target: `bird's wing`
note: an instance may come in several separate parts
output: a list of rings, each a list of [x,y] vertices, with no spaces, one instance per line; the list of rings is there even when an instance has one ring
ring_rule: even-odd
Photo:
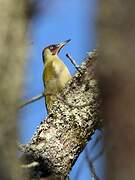
[[[49,109],[47,105],[47,96],[45,94],[45,105],[47,112],[48,113],[49,113]],[[45,90],[45,85],[46,87],[45,82],[45,70],[44,68],[42,79],[43,77],[44,88]],[[45,91],[44,89],[44,93],[47,93]]]

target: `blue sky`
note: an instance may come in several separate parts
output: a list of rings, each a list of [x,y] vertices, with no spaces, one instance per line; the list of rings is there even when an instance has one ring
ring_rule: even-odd
[[[95,22],[97,10],[97,0],[70,0],[66,1],[62,0],[38,0],[38,13],[33,18],[29,24],[28,31],[28,56],[26,60],[25,78],[24,89],[24,93],[23,98],[26,99],[34,96],[40,94],[43,90],[42,74],[43,70],[43,66],[41,53],[43,48],[51,44],[58,43],[64,40],[68,39],[72,40],[68,45],[64,47],[60,54],[61,58],[68,67],[72,75],[75,73],[75,69],[73,66],[65,56],[66,53],[70,53],[79,65],[86,55],[86,52],[90,51],[96,47],[96,31]],[[36,102],[23,108],[20,112],[19,122],[20,126],[19,125],[21,143],[25,143],[29,142],[32,136],[40,122],[47,116],[46,111],[44,103],[44,99]],[[77,180],[90,179],[90,175],[87,163],[84,159],[84,154],[82,153],[70,174],[71,180],[73,180],[79,165],[83,162],[80,174]],[[103,170],[100,162],[96,163],[97,173],[103,178]],[[100,147],[94,151],[90,152],[92,156]],[[88,143],[88,150],[92,142],[92,141]]]

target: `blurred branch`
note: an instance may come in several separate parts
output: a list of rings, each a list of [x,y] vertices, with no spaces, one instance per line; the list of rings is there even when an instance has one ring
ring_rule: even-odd
[[[0,41],[0,158],[1,156],[0,163],[0,179],[5,180],[18,180],[24,179],[22,175],[21,170],[19,167],[18,162],[16,155],[17,124],[18,111],[16,107],[22,94],[22,86],[24,79],[25,54],[26,44],[25,40],[26,32],[26,28],[28,21],[26,17],[26,7],[29,8],[28,1],[24,0],[20,0],[18,3],[18,0],[5,0],[7,1],[0,0],[0,36],[1,34]]]
[[[99,180],[99,178],[96,173],[93,163],[93,161],[91,159],[89,154],[88,153],[87,147],[85,150],[85,157],[88,164],[89,168],[91,172],[91,176],[92,176],[94,180]]]
[[[99,24],[99,31],[100,53],[101,61],[98,62],[97,71],[98,76],[100,84],[100,88],[102,93],[103,101],[102,107],[103,111],[102,115],[105,121],[105,135],[106,147],[105,147],[107,162],[106,179],[113,180],[127,180],[135,178],[135,9],[134,11],[135,4],[135,0],[125,1],[121,0],[117,1],[117,0],[110,1],[106,0],[102,0],[100,3]]]
[[[91,147],[91,152],[93,150],[100,141],[102,141],[103,138],[102,135],[98,135],[95,139],[94,142]]]
[[[101,144],[101,147],[102,149],[98,151],[98,152],[95,156],[91,158],[92,163],[94,163],[97,159],[103,155],[105,151],[104,146],[104,144]],[[103,136],[102,135],[98,135],[95,140],[90,149],[91,151],[92,152],[96,146],[100,141],[103,141]]]
[[[105,153],[105,150],[103,146],[102,149],[97,153],[99,154],[95,155],[92,159],[91,157],[91,160],[93,163]]]

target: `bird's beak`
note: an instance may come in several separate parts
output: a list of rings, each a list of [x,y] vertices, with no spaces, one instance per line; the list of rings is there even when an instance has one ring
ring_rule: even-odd
[[[56,51],[57,55],[63,47],[69,42],[72,40],[70,39],[67,40],[58,44],[57,45],[57,53]]]

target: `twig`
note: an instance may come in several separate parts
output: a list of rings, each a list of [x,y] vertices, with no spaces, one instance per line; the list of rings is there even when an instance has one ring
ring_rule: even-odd
[[[91,159],[92,162],[94,162],[100,157],[103,155],[105,150],[104,151],[104,147],[103,147],[96,156]]]
[[[25,100],[27,101],[23,103],[19,106],[19,110],[20,109],[27,105],[39,100],[44,97],[46,96],[50,96],[54,94],[50,93],[43,93],[42,91],[42,93],[36,96],[35,96],[28,100]]]
[[[95,140],[91,147],[91,152],[96,146],[102,139],[103,138],[102,135],[98,135]]]
[[[44,93],[42,93],[38,95],[31,98],[31,99],[25,101],[27,102],[22,103],[19,107],[19,109],[23,108],[23,107],[36,101],[39,100],[44,97]]]
[[[44,96],[48,95],[52,95],[54,94],[46,93],[42,93],[38,95],[33,97],[30,99],[26,100],[26,102],[22,103],[19,107],[19,109],[23,108],[25,106],[37,101],[44,97]],[[85,103],[81,105],[76,105],[68,102],[62,97],[58,96],[57,98],[65,103],[67,106],[76,108],[80,108],[85,107],[90,105],[90,103]]]
[[[66,56],[71,62],[79,73],[83,73],[80,71],[80,69],[79,65],[77,65],[76,61],[73,59],[69,53],[67,53]]]
[[[93,163],[93,162],[89,156],[88,154],[87,147],[85,150],[85,156],[87,161],[92,175],[92,179],[97,180],[99,180],[99,178],[96,173]]]
[[[98,155],[96,155],[92,158],[91,159],[92,162],[95,162],[98,158],[104,154],[104,145],[102,145],[102,149],[96,154]],[[91,152],[99,142],[102,141],[103,138],[102,135],[98,135],[100,136],[97,136],[95,141],[91,148]]]
[[[38,166],[39,166],[39,162],[34,161],[34,162],[27,164],[25,164],[21,165],[21,167],[26,169],[27,168],[32,168]]]

